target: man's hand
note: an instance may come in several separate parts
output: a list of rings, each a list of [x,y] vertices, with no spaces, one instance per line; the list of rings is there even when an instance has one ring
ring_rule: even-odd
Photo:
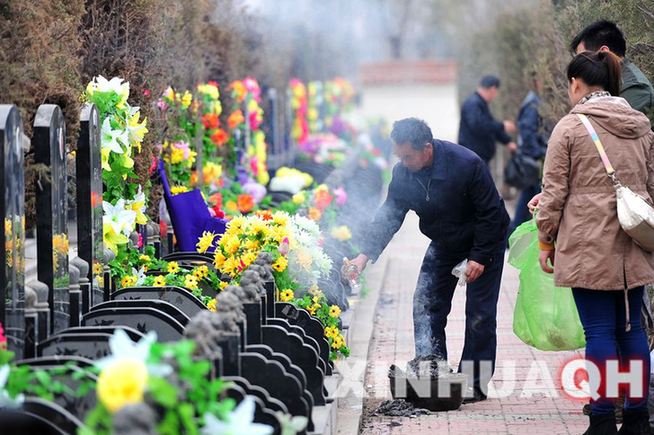
[[[466,275],[467,278],[466,282],[471,283],[478,279],[483,273],[485,269],[485,266],[481,264],[474,261],[469,260],[467,264]]]
[[[539,203],[542,196],[542,193],[540,193],[536,195],[529,201],[528,205],[529,211],[533,214],[534,214],[537,208]]]
[[[348,276],[347,279],[358,279],[359,275],[362,273],[366,266],[369,259],[365,254],[359,254],[358,256],[351,260],[344,259],[344,267],[350,265],[354,265],[358,268],[355,274],[353,273],[354,276]]]
[[[515,123],[509,120],[505,120],[503,121],[504,129],[508,134],[513,134],[516,132],[516,128]]]
[[[550,274],[554,272],[553,268],[555,259],[555,250],[541,250],[539,258],[541,269],[545,272]],[[548,263],[548,259],[550,261],[551,267]]]
[[[509,142],[507,145],[507,147],[511,153],[515,153],[518,149],[518,147],[516,143],[514,142]]]

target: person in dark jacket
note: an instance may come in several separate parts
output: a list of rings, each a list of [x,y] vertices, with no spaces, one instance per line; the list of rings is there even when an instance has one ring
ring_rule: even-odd
[[[534,75],[533,80],[533,88],[527,95],[523,101],[520,108],[517,121],[519,134],[518,135],[518,145],[520,152],[536,160],[542,160],[546,154],[547,141],[544,136],[542,125],[542,118],[539,113],[540,99],[540,82]],[[528,202],[541,191],[539,179],[534,184],[523,189],[519,197],[516,207],[515,215],[511,224],[509,233],[511,233],[521,224],[532,218],[528,206]]]
[[[416,287],[413,316],[416,358],[434,355],[447,359],[445,327],[457,281],[451,270],[467,258],[467,292],[465,342],[459,370],[472,376],[467,402],[485,400],[489,380],[495,367],[496,349],[496,315],[509,217],[486,164],[480,157],[462,146],[433,138],[431,130],[425,122],[412,117],[395,122],[391,134],[395,153],[401,161],[394,168],[386,200],[376,214],[361,242],[362,253],[346,264],[354,264],[360,274],[369,260],[375,261],[401,226],[408,211],[413,209],[419,217],[419,228],[431,241],[424,258]]]
[[[463,146],[472,150],[487,164],[494,157],[496,150],[496,141],[506,145],[513,152],[518,148],[509,135],[516,132],[515,123],[507,120],[500,122],[494,119],[488,106],[497,96],[499,90],[500,82],[497,77],[488,75],[482,78],[478,89],[462,104],[458,142]]]

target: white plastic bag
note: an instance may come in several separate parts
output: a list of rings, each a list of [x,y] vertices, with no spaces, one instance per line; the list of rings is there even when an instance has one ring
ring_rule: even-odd
[[[458,278],[458,282],[457,285],[460,286],[465,286],[467,282],[467,278],[466,273],[468,260],[466,259],[465,259],[454,267],[451,274]]]

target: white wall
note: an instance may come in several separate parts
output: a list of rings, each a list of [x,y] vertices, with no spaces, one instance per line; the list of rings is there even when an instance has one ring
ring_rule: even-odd
[[[456,83],[445,85],[405,85],[367,86],[362,89],[362,103],[361,110],[365,116],[382,116],[391,124],[397,120],[408,117],[417,117],[425,120],[430,126],[435,137],[455,142],[457,140],[460,109],[458,105]]]

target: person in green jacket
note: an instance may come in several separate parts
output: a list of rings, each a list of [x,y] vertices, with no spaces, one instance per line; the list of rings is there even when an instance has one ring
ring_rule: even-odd
[[[654,121],[654,90],[651,83],[639,68],[625,57],[626,51],[626,42],[622,32],[615,23],[603,19],[586,26],[571,42],[570,49],[576,54],[586,51],[610,51],[621,59],[622,73],[622,84],[620,90],[620,97],[625,98],[633,108],[644,113],[649,117],[651,122]]]

